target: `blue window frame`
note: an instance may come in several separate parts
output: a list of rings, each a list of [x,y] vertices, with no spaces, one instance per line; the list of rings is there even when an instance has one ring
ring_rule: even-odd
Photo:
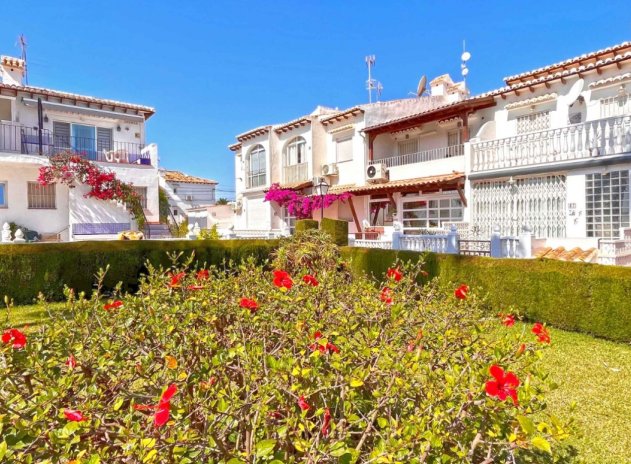
[[[81,154],[85,154],[90,160],[96,160],[96,130],[94,126],[89,126],[76,124],[72,124],[72,146],[73,150]]]
[[[0,208],[8,207],[7,206],[7,183],[5,182],[0,182]]]

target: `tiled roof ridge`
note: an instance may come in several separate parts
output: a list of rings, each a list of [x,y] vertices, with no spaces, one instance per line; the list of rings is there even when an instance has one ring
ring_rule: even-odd
[[[186,174],[181,171],[165,169],[161,171],[164,176],[165,180],[169,181],[187,183],[210,184],[218,184],[218,182],[214,180],[199,177]]]

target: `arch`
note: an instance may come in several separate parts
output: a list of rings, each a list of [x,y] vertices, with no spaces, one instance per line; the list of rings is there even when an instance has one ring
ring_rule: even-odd
[[[250,149],[246,157],[247,184],[247,188],[253,188],[266,185],[266,151],[262,144],[257,144]]]

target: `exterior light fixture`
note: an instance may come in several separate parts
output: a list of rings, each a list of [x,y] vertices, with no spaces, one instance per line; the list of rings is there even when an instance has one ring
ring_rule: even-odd
[[[320,177],[317,184],[315,186],[315,193],[320,196],[321,202],[321,221],[323,220],[324,208],[324,198],[328,192],[330,186],[326,181],[324,177]]]

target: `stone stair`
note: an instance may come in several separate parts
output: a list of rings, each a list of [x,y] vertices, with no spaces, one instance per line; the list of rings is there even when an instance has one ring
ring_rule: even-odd
[[[171,233],[168,225],[156,222],[147,222],[145,226],[144,234],[146,239],[156,239],[173,238]]]

